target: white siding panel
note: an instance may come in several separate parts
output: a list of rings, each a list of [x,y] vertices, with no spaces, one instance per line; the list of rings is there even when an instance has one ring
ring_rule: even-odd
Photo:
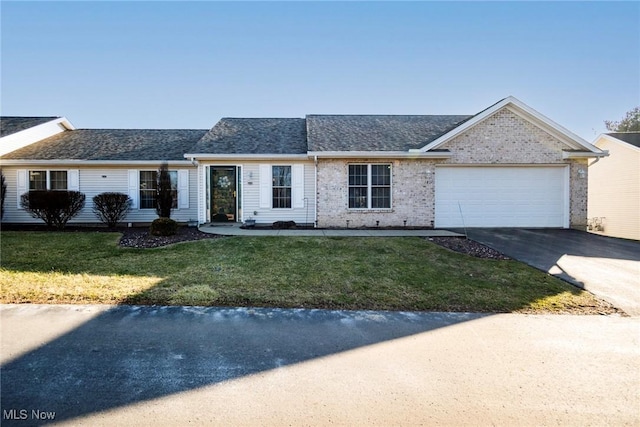
[[[565,227],[568,216],[566,198],[567,180],[564,167],[437,167],[436,172],[435,227]]]
[[[69,223],[85,223],[100,222],[93,211],[93,197],[104,192],[115,192],[127,194],[128,182],[126,169],[95,168],[79,170],[79,191],[85,194],[86,198],[85,207],[78,216],[72,219]]]
[[[79,170],[68,170],[67,173],[67,189],[70,191],[80,191],[79,174]]]
[[[190,186],[189,177],[189,170],[178,170],[178,209],[185,209],[189,208],[190,196],[189,190]]]
[[[21,170],[16,170],[17,178],[17,196],[16,198],[17,202],[16,207],[21,210],[20,203],[20,199],[22,195],[28,191],[28,185],[27,170]],[[6,199],[4,203],[8,204]],[[5,176],[6,180],[8,178]],[[6,187],[9,188],[9,185]]]
[[[305,204],[304,183],[304,164],[294,164],[292,167],[292,204],[293,208],[304,208]]]
[[[268,164],[261,164],[259,167],[259,179],[260,197],[260,201],[259,205],[261,209],[271,208],[272,196],[272,166]]]
[[[128,170],[128,188],[127,193],[132,201],[132,209],[137,209],[139,205],[139,170]]]
[[[640,149],[629,144],[602,138],[596,142],[596,146],[609,152],[610,156],[600,159],[597,163],[592,162],[588,169],[588,217],[604,218],[602,222],[604,229],[600,234],[615,237],[640,240]]]

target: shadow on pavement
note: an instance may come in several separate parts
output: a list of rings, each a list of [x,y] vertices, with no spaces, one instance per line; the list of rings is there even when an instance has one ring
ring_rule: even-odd
[[[39,425],[73,419],[77,417],[189,390],[385,341],[433,330],[484,317],[490,314],[335,311],[294,309],[116,306],[95,317],[69,332],[5,364],[2,368],[2,395],[3,425]],[[55,412],[55,420],[33,420],[32,411]],[[2,310],[8,315],[22,306],[5,306]],[[28,420],[14,419],[28,413]]]

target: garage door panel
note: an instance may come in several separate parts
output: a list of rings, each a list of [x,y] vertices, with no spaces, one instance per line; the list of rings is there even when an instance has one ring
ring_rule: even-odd
[[[563,227],[565,223],[565,180],[565,172],[563,167],[437,167],[436,172],[436,195],[435,202],[436,218],[435,223],[436,227],[501,227]]]

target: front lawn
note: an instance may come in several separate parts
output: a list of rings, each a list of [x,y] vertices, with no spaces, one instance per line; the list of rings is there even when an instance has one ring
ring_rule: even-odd
[[[553,277],[513,260],[486,260],[452,252],[422,238],[242,237],[234,237],[185,243],[157,249],[133,249],[118,247],[119,234],[102,232],[5,232],[0,233],[0,303],[108,303],[217,306],[255,306],[360,309],[492,312],[576,312],[581,313],[612,312],[612,308],[591,295]]]

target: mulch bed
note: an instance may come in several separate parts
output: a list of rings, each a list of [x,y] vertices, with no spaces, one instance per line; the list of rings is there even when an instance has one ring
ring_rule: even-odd
[[[510,258],[502,253],[482,244],[464,237],[428,237],[427,240],[437,244],[453,251],[465,254],[479,258],[501,260],[509,260]]]
[[[128,228],[120,230],[123,234],[119,242],[120,246],[124,247],[141,248],[155,248],[177,243],[207,239],[223,238],[224,236],[201,232],[195,227],[179,227],[178,231],[175,235],[169,236],[154,236],[150,234],[147,228]]]

